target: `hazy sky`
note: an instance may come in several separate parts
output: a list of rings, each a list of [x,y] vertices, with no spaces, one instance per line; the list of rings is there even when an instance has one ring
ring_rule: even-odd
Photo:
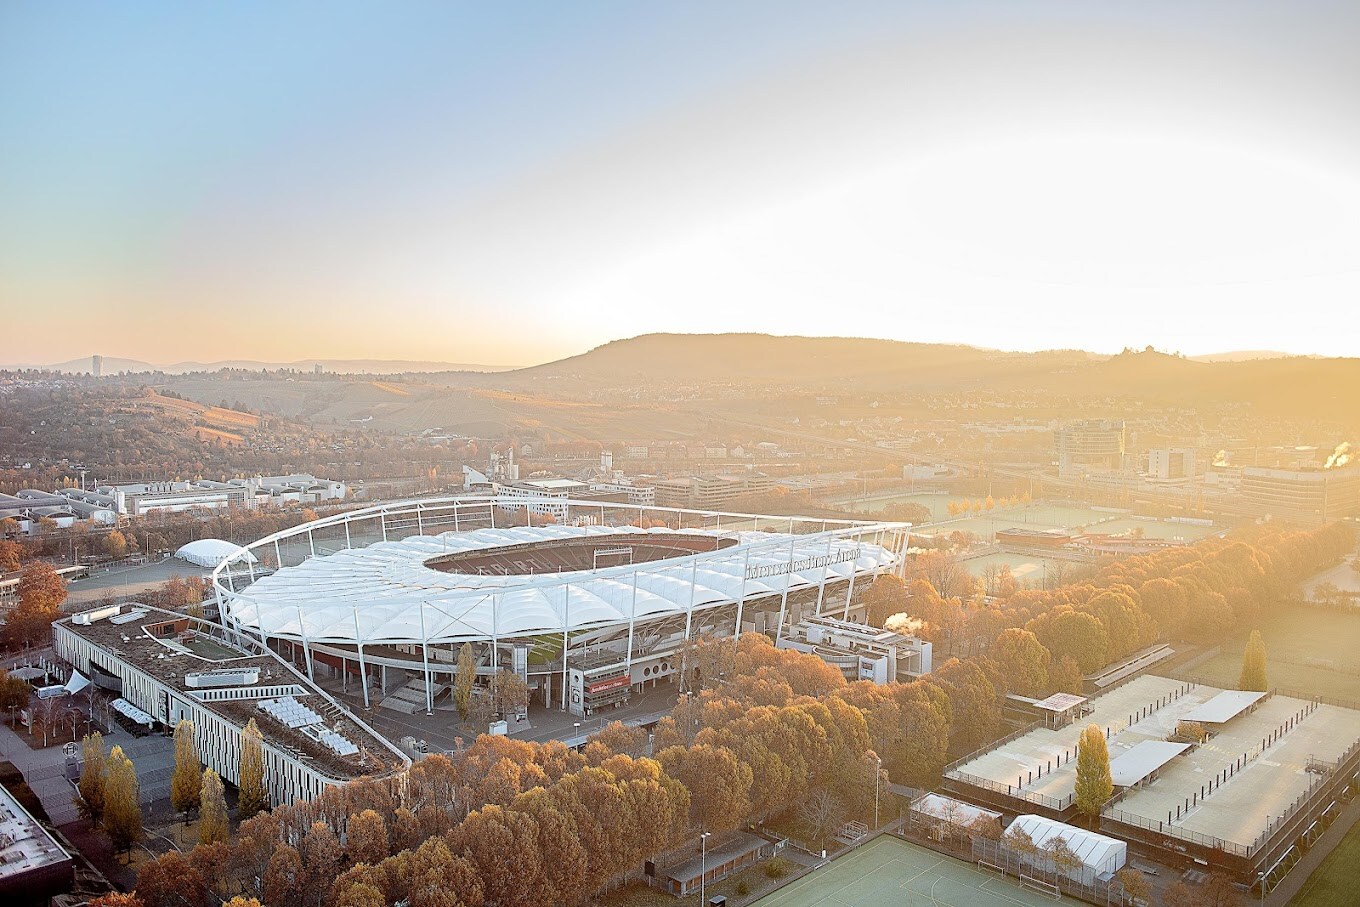
[[[1156,347],[1193,353],[1253,348],[1360,355],[1360,5],[1352,2],[1116,2],[570,3],[80,3],[0,2],[0,362],[52,362],[96,352],[166,362],[186,359],[415,358],[510,364],[544,361],[620,337],[654,331],[759,331],[965,342],[1011,349]]]

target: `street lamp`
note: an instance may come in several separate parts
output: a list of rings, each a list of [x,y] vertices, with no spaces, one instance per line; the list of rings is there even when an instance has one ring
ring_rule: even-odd
[[[706,840],[712,834],[709,832],[701,832],[701,869],[700,892],[700,905],[702,906],[704,902],[706,890]]]
[[[875,767],[874,819],[874,829],[877,830],[879,826],[880,785],[881,773],[881,758],[876,752],[871,750],[868,754],[873,760]]]

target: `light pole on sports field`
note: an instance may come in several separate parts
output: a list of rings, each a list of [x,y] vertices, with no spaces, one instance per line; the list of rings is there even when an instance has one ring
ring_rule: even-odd
[[[867,755],[872,759],[875,767],[874,819],[874,830],[877,830],[879,826],[879,810],[880,798],[881,758],[876,752],[871,750]]]
[[[703,905],[706,892],[706,840],[712,834],[709,832],[701,832],[701,868],[700,891],[700,905]]]

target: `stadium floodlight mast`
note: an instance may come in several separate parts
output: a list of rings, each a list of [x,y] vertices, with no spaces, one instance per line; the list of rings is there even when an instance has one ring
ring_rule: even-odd
[[[700,891],[700,903],[701,907],[704,903],[706,891],[706,842],[711,833],[706,831],[701,833],[701,868]]]

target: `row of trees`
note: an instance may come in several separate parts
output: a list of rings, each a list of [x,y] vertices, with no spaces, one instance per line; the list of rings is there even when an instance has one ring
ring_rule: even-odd
[[[849,815],[869,809],[879,768],[907,767],[913,758],[903,745],[880,756],[872,750],[875,736],[889,744],[915,722],[900,715],[930,696],[923,688],[899,690],[879,702],[865,683],[851,685],[816,657],[777,649],[764,637],[753,634],[738,640],[698,644],[693,657],[706,664],[724,660],[734,666],[731,685],[719,683],[688,697],[656,729],[651,759],[645,732],[613,723],[577,753],[556,742],[541,744],[485,735],[453,758],[429,756],[397,778],[365,779],[242,821],[234,840],[205,839],[188,854],[170,853],[142,868],[137,895],[146,906],[195,905],[240,894],[277,907],[385,905],[404,900],[413,905],[525,905],[575,902],[652,857],[689,839],[697,829],[723,832],[808,802],[829,805],[806,831],[815,836],[829,834]],[[177,773],[178,808],[193,801],[190,775]],[[874,732],[855,698],[872,706]]]
[[[83,817],[102,828],[117,850],[126,852],[143,840],[143,832],[140,790],[134,765],[118,745],[106,753],[102,734],[95,732],[84,737],[81,747],[83,765],[74,800]],[[175,765],[171,780],[170,802],[174,810],[183,814],[186,822],[190,813],[197,810],[199,818],[198,838],[202,845],[226,844],[230,823],[223,782],[218,772],[203,767],[196,745],[192,721],[181,720],[174,731]],[[243,820],[258,814],[268,806],[261,735],[252,719],[244,730],[238,770],[238,817]]]
[[[1292,585],[1334,562],[1354,545],[1354,528],[1339,523],[1310,532],[1259,526],[1231,539],[1207,539],[1193,545],[1117,561],[1101,568],[1092,581],[1046,590],[1013,588],[1008,596],[987,600],[943,595],[929,576],[919,573],[907,583],[882,576],[867,593],[868,617],[874,625],[906,628],[930,640],[981,655],[970,659],[991,676],[1004,676],[1009,691],[1034,696],[1058,691],[1079,692],[1082,676],[1166,637],[1210,642],[1257,623],[1264,609],[1284,596]],[[948,571],[937,574],[934,580],[948,587],[954,576]]]

